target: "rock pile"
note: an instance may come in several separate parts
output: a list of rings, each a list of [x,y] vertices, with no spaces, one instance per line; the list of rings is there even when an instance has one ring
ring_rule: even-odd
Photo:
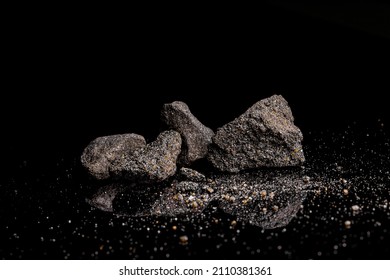
[[[286,100],[281,96],[275,95],[256,103],[236,119],[218,129],[216,133],[201,123],[190,111],[185,103],[177,101],[164,105],[161,114],[162,122],[168,130],[161,133],[154,142],[147,144],[142,136],[135,134],[128,134],[100,137],[92,141],[85,149],[81,157],[82,164],[94,179],[114,179],[107,186],[98,190],[96,194],[87,200],[90,204],[104,211],[122,211],[125,204],[132,216],[155,215],[172,216],[201,213],[211,202],[215,202],[220,209],[227,213],[248,218],[258,225],[264,224],[267,216],[275,214],[283,209],[288,212],[295,211],[297,205],[286,207],[279,205],[268,205],[265,201],[272,201],[275,192],[270,190],[275,189],[276,193],[284,193],[279,190],[289,185],[290,191],[308,183],[295,177],[282,185],[270,184],[267,180],[263,180],[266,173],[259,170],[244,174],[219,174],[218,171],[237,173],[241,171],[263,167],[283,167],[301,165],[305,160],[301,143],[303,139],[302,133],[294,124],[294,118]],[[206,158],[217,171],[208,177],[188,167],[201,158]],[[282,175],[278,177],[277,182],[286,181]],[[255,214],[248,209],[256,209]],[[177,173],[177,166],[181,167]],[[127,203],[118,203],[123,200]]]

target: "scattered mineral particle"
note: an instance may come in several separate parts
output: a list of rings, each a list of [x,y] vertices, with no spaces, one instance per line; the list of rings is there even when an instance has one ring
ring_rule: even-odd
[[[218,129],[213,139],[213,143],[210,147],[208,156],[208,160],[218,169],[222,171],[234,172],[238,172],[242,170],[261,167],[274,167],[293,166],[302,164],[305,160],[301,143],[303,139],[301,131],[294,124],[294,119],[290,108],[286,100],[281,95],[275,95],[269,98],[264,99],[256,103],[243,114],[231,122]]]
[[[187,235],[182,235],[184,236],[180,236],[179,239],[179,243],[182,245],[187,245],[189,240],[189,239]]]
[[[152,210],[156,202],[160,200],[161,193],[166,187],[163,183],[148,184],[132,183],[128,182],[122,184],[126,187],[123,192],[119,192],[113,200],[112,205],[115,214],[134,217],[144,217],[154,215],[164,215],[163,211],[159,213]]]
[[[182,167],[179,172],[179,177],[184,180],[187,180],[197,182],[202,182],[206,181],[206,177],[202,174],[197,171],[194,170],[189,168]]]
[[[358,212],[360,209],[361,208],[357,205],[353,205],[351,208],[353,212]]]
[[[305,183],[309,183],[310,181],[310,177],[308,176],[303,176],[303,180]]]
[[[212,130],[201,123],[190,111],[187,105],[183,102],[179,101],[168,104],[164,104],[161,114],[162,121],[171,129],[178,131],[182,137],[183,143],[182,151],[179,157],[179,162],[181,165],[188,166],[193,162],[206,156],[208,152],[208,147],[212,141],[211,139],[214,134]]]
[[[110,174],[113,169],[117,169],[122,163],[120,160],[125,155],[131,155],[137,150],[146,146],[146,142],[143,136],[135,134],[121,134],[119,135],[115,135],[100,137],[92,141],[85,149],[81,157],[81,161],[83,165],[88,171],[89,173],[97,179],[106,179],[110,177]]]
[[[275,228],[283,226],[289,223],[299,210],[303,200],[305,199],[308,191],[313,187],[303,181],[302,175],[292,170],[255,170],[250,172],[235,174],[222,174],[213,177],[217,186],[216,190],[217,195],[214,198],[220,210],[235,217],[240,220],[264,228]],[[234,194],[235,200],[228,199]],[[272,196],[272,200],[267,198]],[[235,189],[239,190],[237,193]]]
[[[134,182],[122,182],[123,185],[111,185],[101,190],[89,201],[91,205],[106,211],[112,211],[116,214],[134,217],[146,217],[150,216],[169,217],[179,217],[183,220],[190,220],[196,216],[200,217],[205,210],[216,207],[221,211],[232,216],[232,220],[238,220],[265,228],[274,228],[286,226],[301,208],[302,203],[312,186],[304,182],[302,174],[297,173],[293,170],[255,170],[250,172],[235,174],[211,174],[214,184],[211,192],[207,180],[203,182],[179,181],[175,177],[171,181],[151,184],[142,184]],[[272,194],[272,200],[268,199]]]
[[[350,229],[351,227],[351,223],[352,225],[351,221],[348,220],[344,222],[344,226],[346,229]]]
[[[155,141],[147,145],[144,148],[136,150],[133,154],[126,154],[117,161],[121,164],[115,164],[116,169],[112,170],[115,176],[137,181],[150,183],[153,182],[160,182],[175,174],[176,170],[176,162],[181,149],[181,138],[178,132],[171,130],[169,131],[165,131],[160,134]]]
[[[170,217],[175,217],[180,216],[184,219],[201,213],[207,206],[213,197],[205,190],[201,187],[200,183],[188,181],[178,181],[174,180],[171,184],[167,185],[166,183],[150,184],[139,187],[138,193],[131,189],[122,200],[121,214],[133,217],[157,216]]]
[[[343,178],[340,178],[340,182],[344,185],[347,184],[347,180]]]

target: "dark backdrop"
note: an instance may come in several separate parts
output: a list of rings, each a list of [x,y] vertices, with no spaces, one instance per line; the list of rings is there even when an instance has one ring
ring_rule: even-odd
[[[170,252],[173,258],[193,258],[205,256],[207,246],[213,247],[220,242],[218,232],[223,232],[227,241],[230,231],[219,225],[211,228],[211,239],[200,239],[190,247],[178,246],[174,235],[160,235],[121,226],[120,219],[114,229],[108,225],[112,215],[90,210],[84,200],[95,185],[80,166],[79,157],[84,147],[94,138],[104,135],[133,132],[144,135],[148,141],[154,140],[160,129],[159,112],[163,103],[182,99],[203,123],[215,129],[236,117],[257,101],[273,94],[282,94],[290,103],[297,123],[305,137],[304,148],[310,164],[321,169],[321,161],[331,165],[336,161],[346,168],[367,165],[356,174],[367,180],[356,185],[357,190],[362,185],[362,198],[378,203],[389,194],[380,186],[386,167],[388,137],[376,128],[383,125],[386,130],[390,127],[387,97],[390,91],[390,45],[385,22],[376,21],[376,13],[383,14],[383,9],[370,9],[370,18],[361,12],[358,22],[364,22],[368,29],[361,29],[349,23],[337,9],[330,8],[320,17],[284,1],[271,1],[279,4],[262,4],[251,7],[219,6],[168,7],[165,2],[161,8],[153,5],[143,8],[98,6],[50,7],[28,7],[20,5],[14,11],[4,10],[10,17],[6,18],[1,35],[1,64],[0,153],[0,258],[61,258],[70,251],[72,258],[86,258],[108,239],[115,249],[135,243],[140,249],[145,244],[139,257],[149,258],[155,244],[174,244]],[[256,255],[243,251],[242,258],[257,257],[285,258],[283,251],[275,250],[281,244],[293,249],[293,258],[316,258],[319,249],[324,253],[323,258],[386,258],[388,240],[385,230],[388,219],[376,211],[366,215],[353,225],[347,240],[340,228],[346,215],[338,211],[350,202],[341,202],[340,208],[333,207],[337,201],[330,196],[316,205],[310,219],[283,235],[265,235],[255,228],[243,230],[237,243],[226,243],[221,250],[211,251],[207,258],[238,258],[235,251],[264,243],[266,250]],[[337,255],[333,254],[334,244],[344,244],[344,238],[349,245]],[[360,137],[350,149],[344,149],[345,142],[355,142],[352,134]],[[366,127],[371,127],[377,137],[366,137]],[[129,256],[126,248],[124,252],[118,251],[111,258]],[[354,134],[342,133],[354,122]],[[76,232],[99,239],[94,240],[76,236]],[[188,255],[189,249],[196,248],[193,255]],[[375,229],[377,222],[383,221],[382,226]],[[363,157],[364,163],[353,163]]]
[[[304,132],[311,130],[345,128],[350,122],[358,122],[364,125],[388,124],[389,117],[386,96],[390,91],[390,78],[389,38],[268,4],[263,4],[255,8],[251,7],[225,10],[226,7],[198,9],[185,9],[179,13],[152,7],[122,10],[85,10],[69,14],[59,10],[42,16],[29,14],[31,20],[11,20],[8,25],[14,27],[8,31],[11,38],[4,43],[10,50],[3,55],[9,62],[5,67],[3,99],[1,103],[2,139],[5,144],[5,158],[30,157],[40,160],[61,154],[78,155],[89,141],[98,136],[118,133],[135,132],[145,135],[150,141],[155,138],[160,128],[159,111],[163,103],[178,100],[184,100],[200,120],[214,129],[233,119],[258,100],[276,93],[281,94],[289,101],[298,124]]]

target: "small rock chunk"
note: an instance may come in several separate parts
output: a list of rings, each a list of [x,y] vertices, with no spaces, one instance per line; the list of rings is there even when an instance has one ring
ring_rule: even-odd
[[[90,143],[85,149],[81,157],[81,163],[95,179],[108,179],[112,170],[118,168],[117,164],[121,165],[120,159],[125,155],[131,155],[133,152],[146,146],[146,142],[143,136],[135,134],[120,134],[116,135],[106,136],[97,138]]]
[[[168,104],[164,104],[161,114],[161,118],[165,125],[166,125],[171,129],[178,131],[182,137],[183,143],[182,151],[179,157],[179,164],[185,166],[189,165],[196,160],[206,157],[208,151],[208,147],[212,141],[211,139],[214,133],[211,129],[203,125],[190,111],[188,105],[180,101],[176,101]]]
[[[179,175],[180,179],[188,181],[198,182],[202,182],[206,181],[206,177],[202,174],[199,172],[189,168],[182,167],[179,172]]]
[[[130,180],[136,180],[139,182],[147,183],[160,182],[175,174],[176,170],[176,162],[181,150],[181,145],[182,141],[179,133],[175,131],[171,130],[169,131],[165,131],[160,134],[155,141],[143,148],[130,155],[125,155],[124,158],[119,159],[121,165],[117,164],[117,169],[112,171],[116,177],[124,178]]]

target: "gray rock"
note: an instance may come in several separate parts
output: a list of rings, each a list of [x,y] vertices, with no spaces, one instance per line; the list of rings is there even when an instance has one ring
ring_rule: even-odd
[[[179,164],[181,165],[188,166],[193,162],[206,156],[208,152],[208,146],[212,141],[211,139],[214,134],[212,130],[204,125],[194,116],[193,116],[188,107],[184,102],[176,101],[169,104],[164,104],[161,114],[162,121],[171,129],[178,131],[182,135],[183,143],[182,152],[179,157]]]
[[[82,164],[88,171],[91,175],[98,179],[106,179],[110,177],[110,172],[118,167],[113,165],[121,164],[119,159],[120,159],[125,155],[132,154],[136,150],[146,146],[146,141],[142,136],[135,134],[122,134],[120,135],[115,135],[100,137],[92,141],[85,149],[81,157]]]
[[[124,155],[119,159],[115,165],[116,168],[111,171],[117,177],[136,181],[146,183],[160,182],[175,174],[176,170],[176,162],[181,150],[181,145],[182,141],[179,133],[175,131],[171,130],[169,131],[165,131],[160,134],[154,142],[150,143],[143,148],[137,150],[133,153]]]
[[[113,202],[117,195],[123,192],[127,187],[127,186],[120,184],[112,183],[114,184],[107,185],[100,188],[98,190],[91,198],[86,199],[86,202],[92,206],[103,211],[109,212],[113,212],[114,211]]]
[[[305,160],[301,143],[303,139],[301,131],[294,124],[294,119],[290,108],[286,100],[281,95],[275,95],[269,98],[264,99],[256,103],[243,114],[231,122],[218,129],[216,134],[213,138],[213,145],[210,146],[208,157],[213,166],[222,171],[234,172],[238,172],[242,170],[261,167],[274,167],[293,166],[302,164]]]
[[[179,178],[183,180],[187,180],[197,182],[203,182],[207,179],[206,178],[204,175],[197,171],[189,168],[182,167],[179,172]]]

